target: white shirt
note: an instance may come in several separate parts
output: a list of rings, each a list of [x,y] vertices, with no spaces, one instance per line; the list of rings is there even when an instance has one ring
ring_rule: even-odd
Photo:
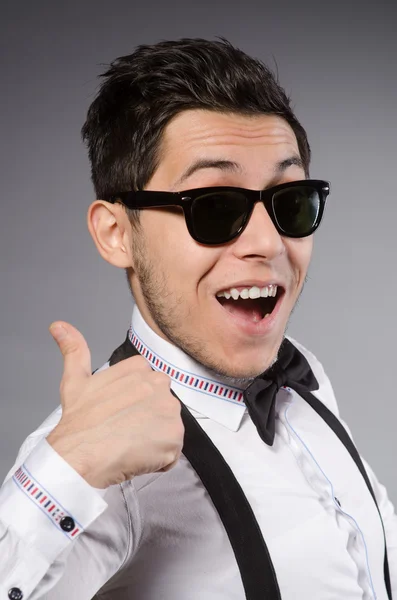
[[[21,590],[24,600],[87,600],[96,597],[103,600],[243,600],[245,595],[236,559],[221,520],[197,474],[183,455],[176,466],[168,472],[144,475],[103,490],[93,489],[48,443],[45,438],[61,419],[59,407],[25,440],[0,490],[0,600],[6,600],[11,587]],[[281,388],[276,399],[276,432],[274,445],[270,447],[261,440],[244,406],[242,390],[213,379],[206,370],[183,352],[151,331],[135,305],[129,334],[155,369],[167,371],[172,380],[171,386],[218,448],[234,473],[253,509],[272,558],[283,600],[350,600],[387,599],[383,572],[384,538],[377,510],[362,476],[345,448],[321,417],[293,390]],[[379,483],[370,467],[363,461],[375,493],[385,526],[393,594],[397,599],[397,518],[384,486]],[[313,393],[339,418],[339,412],[330,382],[316,357],[295,340],[288,338],[306,357],[319,383],[319,390]],[[72,516],[76,527],[70,532],[63,531],[58,523],[63,515]],[[97,372],[110,366],[106,362]]]

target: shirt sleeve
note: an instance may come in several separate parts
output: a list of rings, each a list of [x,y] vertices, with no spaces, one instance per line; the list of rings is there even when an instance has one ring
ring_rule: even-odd
[[[40,598],[53,587],[63,574],[66,559],[79,539],[90,526],[106,509],[108,505],[104,497],[107,491],[94,488],[69,465],[52,447],[44,437],[36,436],[31,450],[26,457],[26,440],[20,451],[16,463],[7,476],[0,490],[0,600],[4,600],[13,597],[23,600],[35,600]],[[84,598],[78,595],[78,581],[73,581],[73,598]],[[97,590],[103,581],[103,573],[99,573]],[[14,587],[14,595],[10,592]]]

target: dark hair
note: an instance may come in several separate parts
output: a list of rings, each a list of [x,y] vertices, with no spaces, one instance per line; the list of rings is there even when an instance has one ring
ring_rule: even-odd
[[[223,38],[218,41],[185,38],[175,41],[165,41],[152,45],[139,45],[133,54],[117,58],[101,76],[103,80],[97,96],[89,108],[86,121],[82,129],[83,140],[87,143],[96,197],[100,199],[103,195],[144,188],[157,168],[162,134],[169,121],[183,110],[200,108],[223,112],[233,112],[247,115],[272,114],[282,117],[289,123],[296,136],[299,150],[307,177],[309,171],[310,149],[305,131],[296,118],[291,108],[289,99],[271,71],[260,61],[249,56]],[[137,211],[126,210],[130,218],[138,219]]]

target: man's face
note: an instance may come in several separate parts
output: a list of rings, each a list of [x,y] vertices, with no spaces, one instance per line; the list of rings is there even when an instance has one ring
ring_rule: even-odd
[[[296,239],[279,236],[263,204],[258,202],[243,233],[231,242],[218,246],[206,246],[195,241],[188,233],[182,208],[141,209],[141,231],[131,231],[133,270],[131,282],[135,299],[144,318],[153,330],[208,368],[225,376],[244,379],[257,376],[272,364],[276,358],[292,310],[302,289],[312,253],[312,237]],[[245,116],[230,113],[224,114],[203,110],[189,110],[179,114],[169,123],[164,133],[159,166],[145,190],[178,191],[209,186],[233,186],[259,190],[280,183],[304,179],[304,169],[293,163],[282,171],[276,169],[280,162],[299,157],[297,140],[290,126],[281,118],[273,115]],[[257,287],[262,288],[270,284],[278,285],[277,304],[270,317],[262,318],[261,300],[217,300],[217,294],[225,290]],[[238,166],[200,168],[183,177],[197,160],[231,162]]]

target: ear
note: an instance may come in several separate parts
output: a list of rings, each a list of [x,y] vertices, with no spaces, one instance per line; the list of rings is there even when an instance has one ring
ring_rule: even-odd
[[[115,204],[100,200],[96,200],[88,207],[87,218],[87,226],[92,238],[99,253],[103,259],[114,266],[124,269],[133,266],[131,247],[131,225],[125,212],[120,204]]]

